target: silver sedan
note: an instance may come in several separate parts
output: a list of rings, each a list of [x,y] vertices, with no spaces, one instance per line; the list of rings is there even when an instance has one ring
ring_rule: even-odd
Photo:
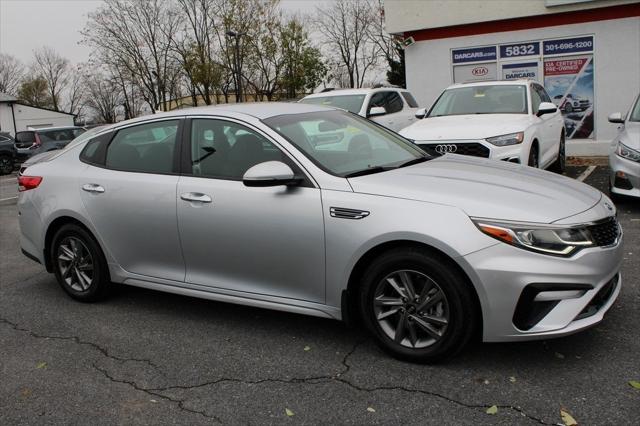
[[[514,341],[567,335],[597,324],[616,299],[621,287],[622,234],[611,201],[597,190],[567,178],[521,165],[455,155],[432,158],[402,137],[357,115],[321,106],[271,103],[207,107],[154,115],[112,125],[54,157],[28,167],[20,178],[19,208],[22,252],[54,273],[62,289],[79,301],[95,301],[105,297],[115,282],[189,296],[336,319],[361,321],[381,347],[396,357],[419,362],[433,362],[456,354],[477,333],[486,341]]]
[[[610,193],[614,196],[627,196],[640,197],[640,97],[639,95],[626,118],[623,117],[621,113],[614,113],[609,116],[609,122],[621,124],[618,134],[611,144],[611,151],[609,156],[610,176]]]

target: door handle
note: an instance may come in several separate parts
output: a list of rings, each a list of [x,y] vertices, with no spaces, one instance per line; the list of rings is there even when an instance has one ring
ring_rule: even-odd
[[[211,203],[213,199],[209,196],[205,194],[196,192],[188,192],[186,193],[181,194],[180,198],[185,201],[194,202],[207,203]]]
[[[89,184],[85,184],[82,186],[82,190],[92,193],[104,193],[105,189],[101,186],[98,184],[87,183]]]

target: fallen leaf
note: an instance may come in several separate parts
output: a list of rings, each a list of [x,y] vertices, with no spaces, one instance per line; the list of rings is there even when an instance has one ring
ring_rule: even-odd
[[[290,417],[294,416],[294,412],[291,410],[287,408],[285,408],[285,412],[288,417]]]
[[[516,382],[516,378],[512,376],[508,378],[510,379],[508,380],[512,383],[515,383]]]
[[[304,351],[310,351],[311,349],[311,347],[309,346],[305,346],[304,349]]]
[[[47,364],[46,362],[41,362],[36,365],[37,370],[38,369],[41,369],[46,368]]]
[[[635,381],[633,380],[628,382],[630,386],[631,386],[636,389],[640,389],[640,381]]]
[[[573,418],[571,414],[564,410],[560,411],[561,418],[565,426],[578,426],[578,425],[577,421]]]
[[[376,411],[375,409],[371,407],[367,407],[367,411],[370,412],[376,412]]]
[[[22,390],[21,394],[23,397],[27,397],[31,396],[32,392],[31,389],[26,388]]]
[[[555,357],[560,359],[564,359],[566,357],[562,354],[557,352],[555,353]]]
[[[493,415],[497,414],[498,410],[498,407],[495,405],[494,405],[490,407],[486,410],[487,415],[488,414]]]

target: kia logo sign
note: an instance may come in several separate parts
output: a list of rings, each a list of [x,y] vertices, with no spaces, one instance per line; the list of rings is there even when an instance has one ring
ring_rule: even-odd
[[[483,76],[488,74],[489,72],[488,68],[486,67],[477,67],[472,70],[472,75],[475,76]]]

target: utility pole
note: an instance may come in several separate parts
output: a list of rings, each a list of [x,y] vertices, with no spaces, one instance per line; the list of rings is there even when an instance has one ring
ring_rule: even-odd
[[[242,75],[241,71],[240,50],[240,37],[247,34],[230,30],[226,32],[226,36],[235,38],[234,66],[236,75],[236,103],[242,102]]]

